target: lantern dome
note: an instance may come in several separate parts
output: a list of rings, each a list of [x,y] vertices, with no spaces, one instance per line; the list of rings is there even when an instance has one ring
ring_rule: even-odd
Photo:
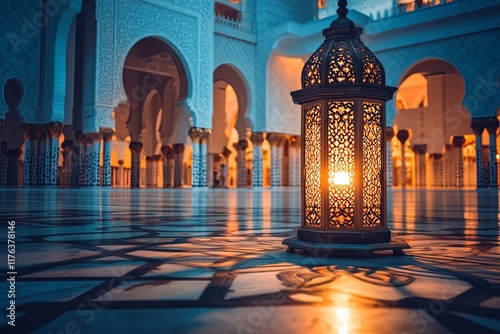
[[[302,74],[302,88],[322,86],[335,86],[366,85],[381,86],[385,85],[385,71],[380,61],[366,46],[360,39],[363,29],[356,27],[352,21],[346,17],[348,12],[346,0],[339,0],[338,18],[333,21],[329,28],[323,30],[324,42],[312,55],[304,66]]]

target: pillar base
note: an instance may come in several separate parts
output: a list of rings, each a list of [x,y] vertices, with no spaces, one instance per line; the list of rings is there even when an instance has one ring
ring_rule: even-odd
[[[372,257],[375,251],[392,250],[394,256],[404,256],[405,254],[403,250],[411,248],[405,241],[396,241],[392,240],[388,242],[378,243],[358,244],[348,243],[322,243],[303,240],[299,239],[296,237],[291,237],[284,240],[281,243],[288,246],[287,252],[294,253],[296,249],[302,249],[305,255],[322,258],[329,257],[352,257],[353,255],[356,257],[367,258]]]
[[[358,244],[379,243],[386,243],[391,241],[391,231],[385,228],[383,229],[360,231],[322,231],[299,228],[297,232],[297,237],[301,240],[320,243]]]

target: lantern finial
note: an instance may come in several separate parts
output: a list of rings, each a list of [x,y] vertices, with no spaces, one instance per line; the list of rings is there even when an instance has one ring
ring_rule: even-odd
[[[337,10],[338,17],[332,22],[329,28],[324,30],[323,34],[326,38],[341,37],[355,37],[360,35],[361,33],[355,26],[354,24],[347,16],[348,11],[347,6],[347,0],[339,0],[338,3],[339,8]]]
[[[339,18],[346,18],[347,12],[348,14],[348,9],[346,8],[347,4],[347,0],[339,0],[338,3],[339,8],[337,9],[337,13],[339,16]]]

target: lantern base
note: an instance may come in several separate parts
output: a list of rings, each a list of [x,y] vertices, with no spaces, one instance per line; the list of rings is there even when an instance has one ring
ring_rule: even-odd
[[[282,243],[283,244],[288,246],[287,252],[294,253],[296,249],[302,249],[306,255],[317,257],[335,257],[350,256],[354,255],[358,257],[363,257],[365,258],[372,257],[375,251],[392,250],[394,256],[404,256],[405,254],[403,250],[411,248],[405,241],[396,241],[392,240],[388,242],[363,244],[343,243],[324,243],[302,240],[296,237],[284,239]]]
[[[343,231],[339,232],[331,231],[318,231],[300,228],[298,228],[297,235],[298,239],[306,241],[322,243],[356,244],[383,243],[391,242],[391,233],[389,229],[382,229],[367,231]]]

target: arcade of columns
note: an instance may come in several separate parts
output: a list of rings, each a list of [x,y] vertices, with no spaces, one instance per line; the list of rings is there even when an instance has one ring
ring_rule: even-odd
[[[411,148],[415,156],[415,186],[420,187],[432,186],[441,187],[464,187],[464,162],[463,149],[466,140],[464,136],[453,136],[450,143],[445,145],[443,152],[428,154],[429,158],[431,177],[430,176],[431,184],[427,183],[427,161],[426,157],[427,149],[427,145],[423,144],[413,144]],[[496,117],[472,118],[471,127],[475,135],[476,149],[475,159],[476,171],[476,180],[477,188],[498,188],[497,138],[496,132],[499,127],[499,122]],[[386,132],[387,148],[387,180],[388,186],[394,185],[393,174],[393,163],[391,155],[392,143],[392,138],[396,135],[401,147],[401,157],[405,157],[406,143],[409,137],[409,130],[401,129],[395,134],[393,128],[388,127]],[[403,187],[408,186],[406,171],[407,167],[405,159],[401,159],[402,166],[398,177],[397,184]],[[483,131],[487,131],[489,138],[489,145],[482,145]]]
[[[75,135],[76,141],[66,140],[61,144],[62,162],[62,171],[58,176],[59,154],[59,138],[63,132],[63,125],[58,122],[44,124],[23,124],[24,144],[24,165],[20,160],[23,150],[19,149],[7,149],[7,142],[2,142],[0,153],[0,185],[16,186],[19,175],[19,168],[22,164],[23,184],[27,186],[59,185],[64,186],[111,186],[111,142],[114,131],[109,128],[101,128],[99,132],[82,134],[78,132]],[[276,133],[263,133],[255,132],[250,137],[253,149],[253,159],[250,167],[246,159],[246,152],[249,146],[247,140],[240,140],[235,146],[237,153],[237,187],[246,187],[250,176],[253,187],[261,187],[264,183],[262,142],[267,139],[271,148],[270,186],[300,186],[300,138]],[[464,170],[463,147],[465,140],[463,136],[454,136],[442,153],[429,154],[433,184],[427,184],[426,165],[426,145],[418,144],[411,145],[415,156],[415,178],[417,187],[435,186],[448,187],[462,187],[464,183]],[[476,171],[478,188],[498,188],[498,175],[496,137],[499,121],[494,117],[472,119],[471,125],[476,141]],[[211,133],[210,129],[190,128],[189,135],[192,140],[192,187],[213,186],[212,170],[218,169],[231,152],[226,146],[220,155],[207,154],[207,143]],[[162,156],[146,157],[146,185],[156,187],[157,183],[161,159],[163,168],[163,186],[166,188],[183,186],[183,174],[184,144],[178,143],[161,147]],[[400,142],[403,157],[409,134],[407,130],[401,129],[395,134],[392,128],[388,126],[386,134],[388,154],[387,159],[387,182],[390,187],[393,183],[393,164],[391,154],[391,141],[394,135]],[[130,187],[140,187],[140,167],[142,142],[131,142],[129,146],[132,153],[131,176]],[[482,135],[485,130],[489,136],[489,146],[482,145]],[[405,162],[403,158],[400,178],[405,181]],[[119,160],[119,178],[123,178],[123,160]],[[5,122],[0,119],[0,137],[4,134]],[[399,181],[399,185],[406,186],[406,182]]]

